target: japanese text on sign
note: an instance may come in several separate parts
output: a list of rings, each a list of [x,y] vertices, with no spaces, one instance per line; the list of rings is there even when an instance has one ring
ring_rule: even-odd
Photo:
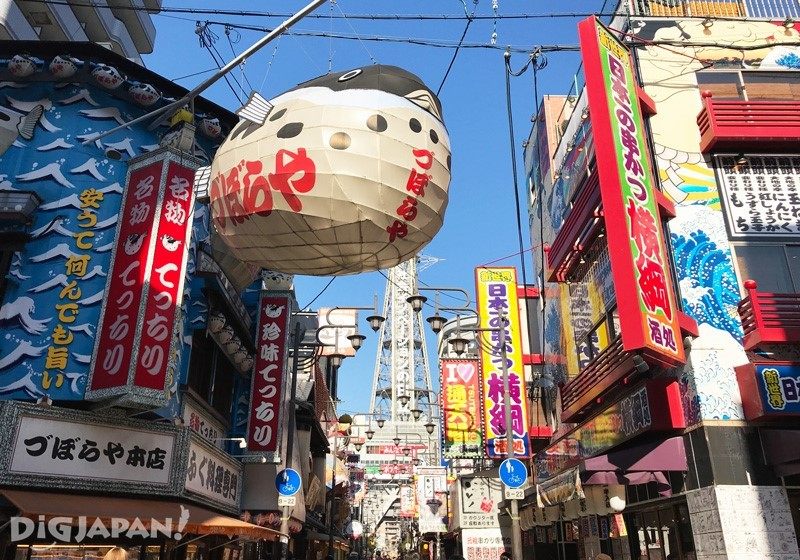
[[[525,457],[530,455],[530,444],[528,436],[527,402],[524,384],[519,312],[517,297],[516,272],[514,268],[501,268],[493,269],[477,268],[476,275],[480,322],[491,330],[481,346],[483,405],[485,424],[485,444],[487,457],[498,458],[508,454],[506,435],[506,416],[503,375],[504,360],[508,375],[511,421],[515,455]]]
[[[214,212],[216,224],[223,230],[229,222],[234,225],[243,223],[253,214],[265,216],[269,215],[275,207],[273,193],[279,193],[292,212],[301,212],[303,203],[298,195],[308,193],[314,188],[316,181],[316,165],[308,155],[305,148],[298,148],[296,152],[282,149],[275,154],[274,173],[267,173],[261,160],[241,161],[235,167],[212,178],[210,190],[212,202],[216,207]]]
[[[116,244],[106,289],[106,302],[99,322],[90,387],[92,391],[126,386],[134,350],[133,346],[139,314],[143,303],[144,279],[147,275],[148,259],[159,192],[158,186],[163,162],[160,161],[131,171],[129,177],[120,214]]]
[[[238,506],[239,488],[241,477],[241,470],[238,465],[220,455],[211,453],[192,441],[190,445],[185,484],[186,490],[196,493],[223,504],[234,507]]]
[[[172,335],[177,312],[182,302],[187,253],[187,247],[192,219],[194,198],[193,187],[194,171],[170,161],[167,168],[166,183],[156,230],[156,240],[151,259],[147,299],[140,327],[141,333],[134,379],[135,386],[158,390],[164,390],[174,340]]]
[[[280,419],[284,392],[284,365],[287,342],[290,300],[286,297],[263,295],[260,300],[257,336],[257,353],[251,393],[251,406],[248,430],[248,447],[251,451],[278,452]]]
[[[405,238],[408,234],[408,223],[414,221],[418,213],[417,205],[418,199],[425,196],[425,191],[431,178],[426,172],[432,168],[434,153],[428,150],[420,149],[412,149],[412,153],[416,163],[420,170],[412,167],[406,185],[406,190],[409,194],[405,197],[400,205],[396,210],[396,215],[401,219],[396,219],[386,230],[388,234],[389,242],[393,242],[398,238]]]
[[[598,171],[608,239],[629,239],[629,243],[609,245],[624,350],[648,349],[650,354],[668,364],[684,363],[685,357],[680,332],[678,311],[673,290],[652,169],[645,140],[642,112],[629,50],[593,17],[589,17],[578,25],[584,62],[589,107],[595,139]]]
[[[101,424],[86,424],[53,419],[24,417],[20,418],[10,471],[79,478],[89,478],[167,483],[173,460],[174,435],[147,431],[142,431]]]
[[[80,230],[74,234],[76,251],[67,258],[65,264],[65,281],[59,295],[61,302],[55,305],[55,314],[58,320],[51,334],[52,343],[47,349],[44,368],[41,379],[41,386],[47,392],[54,384],[57,389],[63,385],[65,377],[64,371],[67,367],[69,359],[69,348],[75,338],[71,328],[79,315],[82,293],[79,283],[89,272],[94,234],[92,230],[97,222],[97,213],[104,199],[104,194],[93,187],[82,191],[78,197],[80,204],[77,220]],[[54,376],[47,370],[55,370]]]
[[[478,370],[478,360],[442,360],[440,364],[441,372],[443,431],[444,456],[448,458],[478,457],[483,456],[480,388],[481,380]]]
[[[800,413],[800,366],[793,364],[788,365],[778,364],[756,364],[757,375],[760,379],[760,391],[765,410],[769,412],[778,412],[786,414],[795,414]]]
[[[800,157],[749,156],[746,165],[738,162],[739,157],[725,156],[717,156],[717,169],[721,170],[725,209],[732,237],[779,237],[800,235]]]

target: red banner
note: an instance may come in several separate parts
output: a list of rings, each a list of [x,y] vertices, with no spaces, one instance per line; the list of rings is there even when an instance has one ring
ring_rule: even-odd
[[[480,392],[482,378],[480,373],[478,360],[448,360],[442,359],[440,363],[441,379],[440,377],[443,438],[443,457],[448,458],[483,457],[482,430],[482,402]]]
[[[131,169],[121,208],[111,268],[107,281],[105,301],[98,325],[92,369],[88,388],[88,392],[127,386],[129,370],[134,352],[135,336],[139,321],[139,314],[143,299],[144,281],[149,275],[147,268],[159,191],[163,160],[135,169]]]
[[[257,352],[251,390],[251,404],[248,428],[248,450],[267,453],[277,453],[279,448],[279,439],[284,395],[285,363],[287,353],[289,322],[291,301],[289,297],[263,294],[260,300],[256,343]]]
[[[167,170],[166,183],[159,214],[156,219],[157,229],[156,240],[150,266],[149,289],[145,311],[141,325],[141,335],[133,385],[149,389],[164,390],[172,342],[172,336],[177,310],[181,303],[186,266],[187,252],[192,216],[194,171],[170,161]]]

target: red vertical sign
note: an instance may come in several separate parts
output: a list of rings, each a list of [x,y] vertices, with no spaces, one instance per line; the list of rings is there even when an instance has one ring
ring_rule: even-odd
[[[141,334],[134,376],[134,385],[148,389],[163,390],[166,382],[167,369],[173,339],[172,335],[177,311],[181,303],[186,265],[188,243],[192,220],[194,171],[171,161],[168,165],[164,193],[155,224],[156,239],[151,261],[149,289],[144,315],[140,324]]]
[[[247,441],[249,451],[269,453],[277,453],[279,449],[281,419],[284,394],[285,364],[287,353],[289,323],[291,300],[286,296],[263,294],[260,300],[256,341],[257,352],[251,388],[251,399]]]
[[[156,214],[163,161],[159,161],[131,171],[119,216],[116,241],[106,288],[105,301],[98,325],[92,369],[88,388],[89,392],[126,386],[134,348],[135,336],[139,322],[139,314],[143,299],[144,281],[148,273],[148,259]]]

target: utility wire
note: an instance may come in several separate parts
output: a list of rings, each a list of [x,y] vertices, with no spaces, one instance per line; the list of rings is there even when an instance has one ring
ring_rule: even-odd
[[[453,66],[472,22],[477,8],[478,0],[474,0],[474,8],[471,16],[467,14],[467,9],[464,0],[462,0],[462,5],[463,3],[465,14],[468,18],[463,32],[458,43],[442,80],[436,93],[437,97],[439,96],[443,88]]]
[[[197,7],[162,7],[156,12],[143,7],[128,4],[117,6],[113,9],[140,12],[144,12],[157,16],[172,13],[179,13],[195,15],[221,15],[242,17],[289,18],[291,13],[257,11],[212,9]],[[356,14],[336,16],[332,16],[311,13],[305,19],[326,19],[330,16],[334,19],[404,21],[463,21],[470,20],[469,16],[438,14]],[[496,15],[490,16],[474,16],[474,20],[500,20],[504,19],[513,20],[567,18],[587,17],[592,15],[603,16],[615,16],[616,12],[603,13],[589,12],[552,12],[554,13]],[[30,3],[78,7],[107,8],[105,3],[86,1],[80,2],[73,0],[25,0]]]
[[[357,38],[362,47],[365,51],[373,64],[377,64],[377,61],[366,46],[348,18],[342,9],[340,5],[333,0],[346,22]]]
[[[309,302],[305,305],[299,308],[303,310],[307,309],[320,297],[321,297],[330,286],[336,278],[336,276],[333,276],[317,295]]]

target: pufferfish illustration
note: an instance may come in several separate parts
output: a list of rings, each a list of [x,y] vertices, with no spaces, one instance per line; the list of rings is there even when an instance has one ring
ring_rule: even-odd
[[[26,140],[32,140],[35,128],[41,117],[45,108],[41,105],[35,105],[26,115],[5,107],[0,107],[0,155],[10,148],[19,136]]]
[[[146,234],[132,233],[126,239],[124,245],[124,250],[127,255],[131,256],[137,254],[140,250],[147,236]]]
[[[182,241],[166,234],[161,237],[161,242],[164,249],[170,252],[174,252],[178,250],[182,242]]]
[[[438,98],[417,76],[395,66],[375,65],[343,72],[332,73],[304,83],[269,101],[254,93],[245,107],[237,112],[241,118],[218,149],[209,174],[212,219],[223,240],[240,260],[265,268],[291,274],[324,275],[352,274],[391,267],[414,256],[441,228],[448,199],[451,160],[450,143]]]

